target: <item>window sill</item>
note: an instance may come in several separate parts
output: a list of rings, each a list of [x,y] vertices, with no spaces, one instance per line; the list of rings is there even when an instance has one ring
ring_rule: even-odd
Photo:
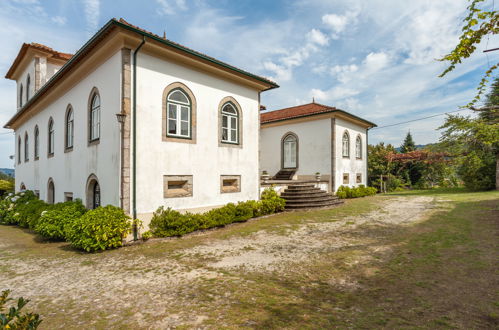
[[[195,139],[191,137],[183,137],[167,135],[163,135],[162,140],[165,142],[175,142],[191,144],[196,144],[196,139]]]
[[[73,147],[66,147],[64,151],[66,153],[72,152],[73,151]]]
[[[98,145],[100,142],[100,137],[99,139],[89,140],[88,142],[88,146]]]
[[[49,153],[47,156],[47,158],[51,158],[54,157],[54,153]]]
[[[237,142],[219,141],[219,147],[237,148],[242,148],[242,144],[238,142]]]
[[[343,159],[350,159],[350,156],[342,156]]]
[[[34,159],[35,161],[39,160],[39,157],[35,157]]]

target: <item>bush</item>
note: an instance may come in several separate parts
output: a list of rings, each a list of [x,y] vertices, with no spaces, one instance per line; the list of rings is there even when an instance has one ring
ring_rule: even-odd
[[[17,213],[19,213],[18,220],[18,225],[25,228],[29,228],[34,229],[36,226],[41,215],[43,211],[48,210],[51,206],[41,200],[37,199],[32,199],[34,200],[30,200],[23,204],[19,204],[16,208]]]
[[[10,290],[4,290],[0,296],[0,326],[2,326],[2,329],[36,329],[42,321],[39,316],[39,314],[29,313],[22,313],[22,310],[29,301],[30,300],[26,300],[22,297],[18,298],[16,303],[12,306],[8,308],[6,306],[7,302],[14,300],[8,297],[10,293]]]
[[[14,194],[10,194],[6,197],[0,202],[0,224],[14,225],[18,225],[20,223],[21,215],[20,211],[25,203],[38,199],[35,194],[31,191],[25,191]]]
[[[341,199],[351,198],[355,198],[367,196],[375,195],[377,191],[377,189],[373,187],[367,187],[363,185],[359,185],[358,187],[353,187],[353,188],[346,186],[341,186],[339,187],[337,193],[336,191],[336,196]]]
[[[34,229],[39,234],[47,239],[56,240],[65,240],[65,229],[66,225],[72,223],[82,216],[86,211],[86,209],[78,198],[77,200],[60,203],[54,205],[48,210],[42,213]]]
[[[183,214],[170,208],[159,207],[154,213],[149,226],[151,232],[154,236],[161,237],[181,236],[197,230],[224,226],[236,222],[244,222],[251,218],[284,210],[285,201],[277,195],[277,193],[271,188],[266,188],[262,194],[262,201],[256,201],[252,200],[248,201],[235,203],[229,203],[222,207],[211,210],[202,214],[197,214],[187,213]]]
[[[130,217],[126,215],[122,209],[109,205],[104,207],[99,207],[86,213],[65,226],[65,238],[76,248],[84,250],[88,252],[92,252],[114,248],[122,246],[124,237],[131,232],[132,225]]]

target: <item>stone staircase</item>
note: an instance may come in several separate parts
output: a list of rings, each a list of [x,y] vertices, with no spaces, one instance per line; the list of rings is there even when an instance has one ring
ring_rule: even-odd
[[[292,180],[293,177],[296,171],[297,170],[280,170],[274,177],[273,179],[276,180]]]
[[[286,200],[286,204],[285,208],[288,210],[327,207],[343,203],[340,199],[332,194],[318,188],[312,183],[302,183],[298,184],[291,184],[281,193],[281,197]]]

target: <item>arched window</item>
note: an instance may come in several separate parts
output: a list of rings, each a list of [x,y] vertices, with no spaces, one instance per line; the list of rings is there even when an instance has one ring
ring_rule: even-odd
[[[228,102],[223,105],[221,112],[222,112],[222,142],[229,143],[239,143],[239,130],[238,119],[239,115],[236,107],[230,102]]]
[[[71,105],[69,105],[66,112],[65,125],[65,148],[70,150],[73,146],[74,136],[74,114]]]
[[[298,140],[297,136],[293,133],[287,133],[282,140],[282,169],[296,169],[298,166]]]
[[[28,134],[29,133],[25,132],[24,141],[24,160],[26,163],[29,159],[29,141]]]
[[[350,142],[349,135],[347,131],[345,131],[342,138],[342,153],[343,157],[349,157],[350,155]]]
[[[86,205],[88,209],[94,209],[100,206],[101,204],[101,195],[100,186],[97,177],[93,174],[91,174],[87,180]]]
[[[18,164],[22,163],[21,162],[21,138],[19,135],[18,140],[18,148],[17,152]]]
[[[39,158],[39,130],[38,126],[35,126],[34,135],[34,156],[35,160]]]
[[[54,204],[55,200],[55,187],[52,178],[49,178],[48,182],[47,191],[47,197],[46,202],[49,204]]]
[[[30,97],[30,76],[28,73],[26,83],[26,102],[28,102]]]
[[[185,92],[180,87],[170,92],[167,97],[167,136],[186,138],[191,138],[191,101]]]
[[[22,107],[23,105],[23,86],[21,82],[19,92],[19,107]]]
[[[48,130],[48,154],[49,156],[54,154],[55,144],[55,139],[54,122],[52,118],[49,119]]]
[[[99,140],[100,136],[100,126],[101,104],[100,97],[97,91],[98,90],[94,90],[91,95],[90,101],[89,118],[89,141],[94,141]]]
[[[361,159],[362,157],[362,142],[360,134],[356,139],[356,157],[357,159]]]
[[[20,187],[20,191],[25,191],[26,189],[26,187],[24,183],[21,183]]]

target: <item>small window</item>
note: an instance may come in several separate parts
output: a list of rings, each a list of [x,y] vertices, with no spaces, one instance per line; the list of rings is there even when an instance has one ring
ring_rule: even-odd
[[[222,175],[221,178],[221,193],[228,193],[239,192],[241,191],[240,182],[240,178],[242,178],[238,175]]]
[[[73,201],[73,193],[71,192],[65,192],[64,194],[64,198],[65,202],[72,201]]]
[[[361,159],[362,157],[362,142],[360,134],[356,139],[356,157],[357,159]]]
[[[192,186],[193,180],[192,175],[183,175],[179,176],[171,175],[164,175],[164,198],[184,197],[188,197],[193,195],[193,190]]]
[[[342,153],[343,157],[349,157],[350,155],[349,150],[350,152],[350,141],[348,132],[345,131],[344,135],[343,133],[342,144]]]
[[[25,162],[29,161],[29,139],[27,131],[25,134],[24,141],[24,160]]]
[[[47,193],[47,198],[46,202],[49,204],[54,204],[55,200],[55,188],[53,180],[50,178],[48,182]]]
[[[30,79],[30,75],[28,74],[26,82],[26,102],[28,102],[30,97],[30,86],[31,82]]]
[[[65,129],[66,133],[65,138],[65,148],[70,150],[73,146],[74,136],[74,114],[73,110],[71,106],[68,106],[66,116],[66,125]]]
[[[239,119],[239,115],[237,110],[235,106],[230,102],[228,102],[223,105],[221,112],[222,112],[222,135],[221,139],[223,143],[232,143],[237,144],[239,141],[239,129],[238,125]]]
[[[18,140],[17,156],[18,164],[21,164],[21,158],[22,160],[21,151],[21,145],[22,147],[21,138],[19,135]]]
[[[34,156],[35,160],[39,159],[39,130],[38,126],[35,126],[34,135]]]
[[[186,94],[182,89],[178,88],[168,94],[167,99],[167,135],[170,136],[185,138],[191,138],[191,102]]]
[[[54,122],[52,118],[50,118],[48,128],[48,154],[49,156],[53,156],[54,152],[55,142],[54,137],[55,139]]]
[[[86,205],[87,209],[94,209],[100,206],[101,206],[101,192],[99,182],[97,178],[94,174],[91,174],[87,180],[86,197]]]
[[[24,183],[21,183],[20,187],[20,191],[26,191],[26,187]]]
[[[356,176],[356,183],[360,184],[361,182],[362,184],[362,175],[361,173],[357,173]]]
[[[23,86],[21,82],[19,90],[19,107],[22,107],[23,105]]]
[[[101,104],[100,97],[97,91],[94,91],[92,95],[90,104],[89,121],[89,140],[90,142],[94,141],[99,140],[100,136],[100,122],[101,108]]]
[[[349,184],[349,175],[348,173],[344,173],[343,176],[343,184]]]

